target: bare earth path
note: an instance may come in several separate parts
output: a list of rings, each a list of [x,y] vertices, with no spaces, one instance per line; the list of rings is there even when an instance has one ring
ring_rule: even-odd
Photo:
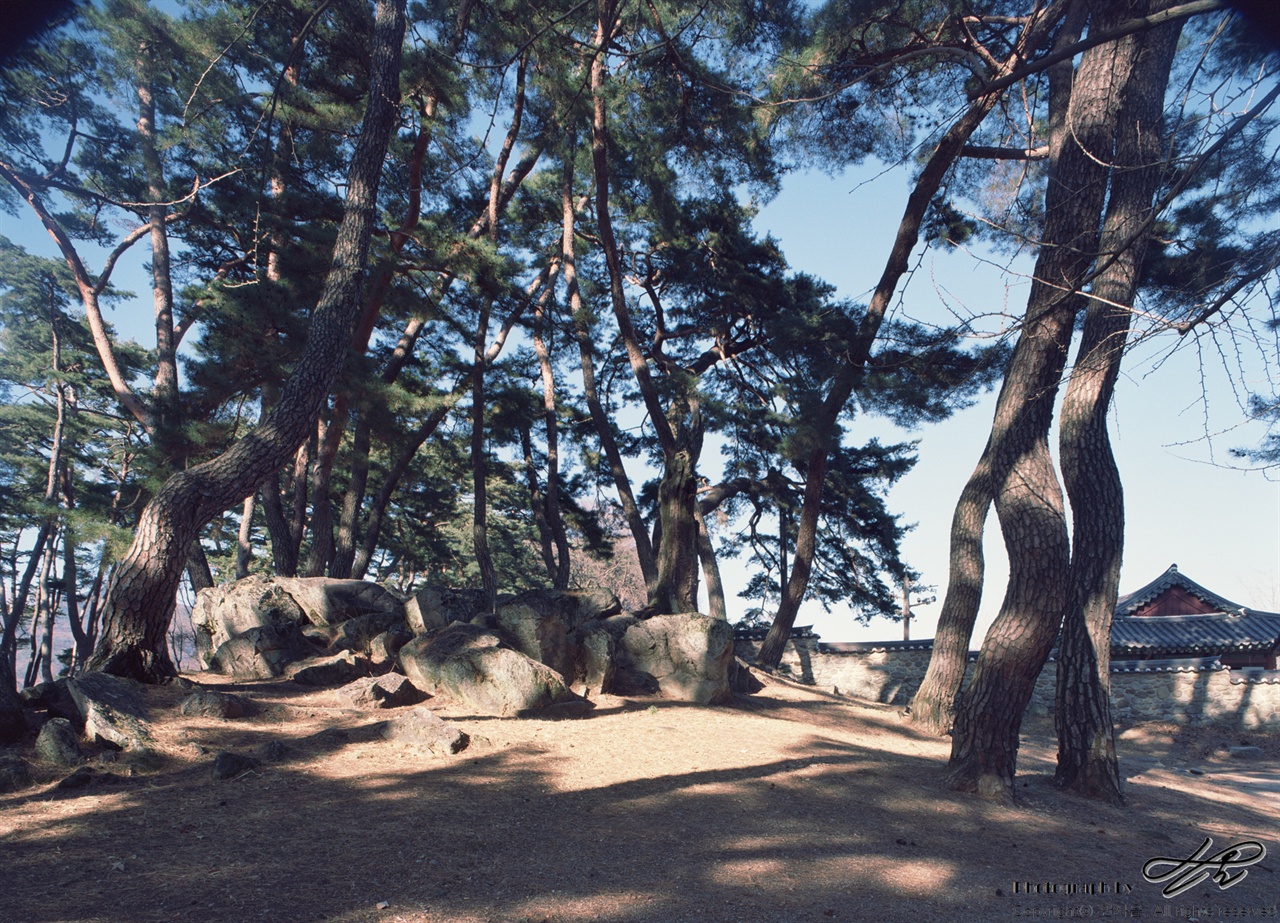
[[[763,692],[726,707],[700,708],[603,696],[590,718],[556,721],[475,718],[456,708],[436,709],[473,737],[469,749],[446,759],[382,740],[378,726],[388,715],[339,708],[333,694],[277,682],[235,686],[260,705],[254,717],[228,722],[178,716],[179,688],[150,689],[149,700],[166,763],[130,774],[129,758],[96,767],[116,777],[73,792],[47,785],[0,797],[0,922],[9,923],[224,921],[347,921],[575,923],[582,921],[723,921],[737,923],[845,920],[1182,919],[1270,919],[1280,894],[1280,739],[1267,735],[1155,728],[1129,730],[1120,737],[1130,805],[1118,810],[1062,794],[1052,787],[1053,728],[1035,724],[1023,735],[1018,806],[1001,806],[941,790],[949,742],[918,735],[894,710],[771,679]],[[1209,878],[1170,901],[1142,878],[1142,864],[1155,857],[1186,858],[1207,838],[1219,850],[1248,839],[1262,842],[1270,853],[1226,891]],[[212,779],[212,753],[222,749],[271,758],[259,768],[230,782]],[[1244,742],[1264,748],[1262,760],[1228,760],[1224,747]]]

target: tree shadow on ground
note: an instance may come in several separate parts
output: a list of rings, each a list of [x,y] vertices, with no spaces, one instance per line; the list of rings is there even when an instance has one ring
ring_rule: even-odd
[[[1057,899],[1019,894],[1018,883],[1121,881],[1153,907],[1156,892],[1140,878],[1142,862],[1175,848],[1198,846],[1198,831],[1185,830],[1189,817],[1221,817],[1221,805],[1188,797],[1117,810],[1057,792],[1043,773],[1024,773],[1021,805],[1001,807],[942,789],[943,748],[912,754],[917,738],[904,731],[897,752],[861,746],[848,724],[879,716],[826,701],[795,703],[763,697],[737,709],[695,710],[699,718],[734,723],[713,766],[684,732],[684,708],[626,709],[598,721],[525,724],[518,743],[484,740],[456,757],[438,758],[390,747],[374,729],[385,716],[363,716],[336,730],[206,723],[196,733],[245,749],[276,741],[287,755],[230,781],[214,782],[207,761],[175,761],[162,772],[77,794],[46,790],[0,799],[0,817],[13,810],[33,821],[0,836],[4,919],[32,923],[63,921],[460,921],[727,921],[1001,919],[1021,908],[1049,907]],[[1230,894],[1232,907],[1273,899],[1278,875],[1259,871]],[[1230,823],[1275,831],[1274,817],[1236,806]],[[623,747],[595,772],[593,757],[576,752],[590,729],[593,747]],[[780,752],[777,731],[792,735]]]

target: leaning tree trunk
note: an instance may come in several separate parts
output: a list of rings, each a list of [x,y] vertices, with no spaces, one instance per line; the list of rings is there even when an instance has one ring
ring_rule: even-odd
[[[1041,248],[1029,297],[1026,321],[1002,388],[992,429],[992,463],[999,489],[995,502],[1010,561],[1010,579],[1001,611],[983,643],[971,683],[964,689],[957,707],[948,780],[953,789],[1012,798],[1021,718],[1061,625],[1070,577],[1070,550],[1062,495],[1048,450],[1054,403],[1081,299],[1078,291],[1096,254],[1121,86],[1133,65],[1135,40],[1130,37],[1086,51],[1073,81],[1068,60],[1050,69],[1050,160],[1046,194],[1045,245]],[[1100,1],[1093,6],[1092,30],[1102,30],[1129,11]]]
[[[171,477],[142,512],[133,543],[117,569],[104,604],[103,634],[87,668],[148,681],[161,681],[177,673],[165,641],[186,556],[202,525],[249,494],[285,463],[312,432],[331,385],[343,360],[360,307],[361,286],[375,214],[376,195],[382,163],[398,112],[398,77],[404,30],[404,0],[379,0],[376,11],[370,85],[361,131],[353,153],[343,217],[334,246],[332,265],[310,325],[308,342],[275,407],[256,427],[219,457]]]
[[[805,596],[815,554],[825,475],[843,407],[859,384],[897,286],[909,267],[909,261],[930,205],[966,143],[1003,96],[1002,90],[985,93],[973,102],[942,137],[917,180],[900,221],[884,270],[865,312],[855,340],[815,420],[811,422],[813,449],[804,462],[805,481],[792,570],[775,617],[757,655],[758,664],[776,669],[782,657],[801,604]],[[1008,73],[1041,43],[1051,24],[1038,15],[1028,22],[1011,57],[997,69],[996,77]]]
[[[582,301],[577,279],[575,236],[576,214],[573,197],[575,145],[571,134],[566,147],[562,180],[562,262],[568,302],[580,355],[584,396],[626,520],[635,544],[637,558],[648,593],[656,586],[657,568],[651,540],[636,502],[624,461],[613,434],[613,424],[600,399],[595,370],[593,326],[590,310]]]
[[[1062,496],[1045,437],[1032,438],[1026,454],[1017,461],[995,504],[1011,561],[1009,583],[1000,613],[984,641],[971,682],[965,689],[956,713],[948,780],[953,788],[989,796],[1006,796],[1012,792],[1021,719],[1053,643],[1065,601],[1069,562],[1069,550]],[[1039,430],[1033,414],[1022,425]]]
[[[983,534],[988,512],[1019,448],[1008,443],[1017,434],[1008,427],[994,425],[979,461],[964,487],[953,515],[950,534],[949,580],[938,622],[929,668],[910,706],[914,723],[938,735],[952,731],[956,707],[967,668],[969,648],[982,597],[985,568]],[[1071,62],[1065,61],[1050,70],[1050,137],[1055,162],[1064,135],[1066,111],[1070,101]],[[1017,407],[1027,400],[1028,392],[1011,390],[1010,381],[1026,379],[1030,373],[1022,366],[1033,359],[1030,341],[1025,330],[1008,368],[997,402],[996,421],[1003,415],[1008,419]],[[1054,46],[1060,50],[1078,41],[1088,15],[1084,3],[1077,3],[1069,9]]]
[[[911,703],[911,718],[917,726],[939,735],[949,733],[954,721],[955,705],[967,668],[970,641],[980,606],[984,580],[983,531],[994,495],[989,443],[963,490],[952,518],[950,537],[950,556],[948,584],[935,635],[931,657],[925,676]]]
[[[1092,284],[1082,338],[1063,404],[1059,440],[1063,478],[1074,518],[1069,596],[1059,645],[1055,718],[1059,740],[1057,786],[1119,805],[1123,799],[1110,705],[1110,633],[1118,591],[1124,535],[1123,489],[1109,438],[1106,418],[1126,344],[1138,279],[1149,235],[1147,227],[1163,166],[1161,155],[1163,101],[1181,25],[1175,22],[1142,36],[1136,64],[1124,89],[1111,191],[1098,254],[1102,264]]]
[[[712,538],[706,522],[705,515],[700,504],[695,507],[694,514],[697,528],[698,554],[708,591],[708,612],[713,618],[727,620],[728,616],[723,583]]]

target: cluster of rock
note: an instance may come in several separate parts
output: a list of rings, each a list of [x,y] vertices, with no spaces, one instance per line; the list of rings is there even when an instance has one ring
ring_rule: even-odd
[[[57,784],[59,789],[72,789],[115,780],[113,773],[97,771],[85,764],[96,750],[95,763],[116,764],[129,772],[157,769],[165,759],[156,747],[149,717],[144,687],[133,681],[99,673],[91,673],[33,686],[22,693],[26,721],[38,732],[32,752],[36,759],[49,766],[76,770]],[[0,792],[19,790],[35,782],[28,762],[15,755],[0,756]]]
[[[397,671],[423,693],[462,703],[479,714],[504,716],[576,712],[589,707],[590,698],[596,694],[651,695],[700,704],[720,703],[732,697],[733,631],[727,622],[694,612],[643,618],[623,612],[615,595],[605,590],[536,590],[501,599],[495,611],[487,612],[480,592],[427,587],[406,601],[373,582],[319,578],[265,578],[256,576],[200,592],[192,617],[201,658],[209,669],[247,679],[287,676],[298,682],[329,686]]]

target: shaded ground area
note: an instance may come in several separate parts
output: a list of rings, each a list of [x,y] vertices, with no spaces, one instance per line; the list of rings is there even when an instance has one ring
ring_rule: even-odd
[[[1280,795],[1274,791],[1280,739],[1265,735],[1149,727],[1122,734],[1129,806],[1119,810],[1062,794],[1052,787],[1053,728],[1034,724],[1024,737],[1018,806],[1006,807],[943,791],[940,782],[949,742],[920,736],[893,711],[771,679],[763,693],[726,707],[699,708],[604,696],[588,718],[559,721],[484,719],[442,706],[437,711],[472,735],[472,745],[454,757],[438,757],[381,739],[379,723],[389,715],[339,708],[333,694],[275,682],[233,687],[259,704],[255,716],[230,722],[179,716],[180,689],[148,692],[165,762],[157,768],[131,767],[128,758],[94,768],[115,778],[70,792],[48,785],[0,797],[0,918],[9,923],[80,921],[348,921],[577,923],[583,921],[993,920],[1084,916],[1158,920],[1201,908],[1232,911],[1273,906],[1280,895]],[[1261,840],[1271,853],[1228,891],[1207,880],[1171,901],[1142,879],[1141,866],[1152,857],[1188,857],[1207,836],[1218,849],[1246,839]],[[213,754],[222,748],[265,758],[261,767],[228,782],[212,778]],[[1262,757],[1245,762],[1227,756],[1228,745],[1261,746]],[[1089,896],[1078,887],[1101,882],[1123,892]],[[1025,893],[1027,884],[1059,886],[1059,894]]]

